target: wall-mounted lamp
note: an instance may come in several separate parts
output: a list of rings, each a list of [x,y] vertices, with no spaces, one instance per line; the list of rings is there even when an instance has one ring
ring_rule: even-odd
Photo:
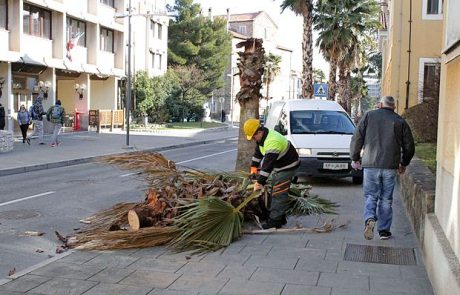
[[[0,77],[0,98],[2,95],[2,91],[3,85],[5,81],[6,80],[2,77]]]
[[[77,92],[79,94],[79,98],[82,99],[83,99],[83,94],[86,89],[86,85],[84,84],[75,84],[75,88],[76,94]]]
[[[38,84],[39,90],[42,94],[43,92],[43,96],[46,100],[48,97],[48,92],[51,85],[52,84],[48,81],[42,82],[44,81],[39,81]]]

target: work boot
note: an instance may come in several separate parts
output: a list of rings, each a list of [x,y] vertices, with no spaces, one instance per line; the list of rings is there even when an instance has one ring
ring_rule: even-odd
[[[364,235],[365,239],[370,240],[372,240],[374,236],[374,232],[375,220],[371,218],[366,221],[365,226]]]
[[[274,220],[270,218],[264,223],[262,224],[262,228],[265,229],[276,228],[280,228],[287,223],[287,221],[285,217],[282,217],[282,218],[278,220]]]

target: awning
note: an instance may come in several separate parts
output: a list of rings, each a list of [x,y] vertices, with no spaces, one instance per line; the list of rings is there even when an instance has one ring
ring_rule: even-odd
[[[113,72],[113,74],[117,77],[125,77],[126,75],[123,69],[114,68],[112,72]]]
[[[41,74],[48,66],[42,61],[38,59],[35,59],[31,57],[26,54],[26,55],[20,57],[20,59],[15,62],[12,63],[12,72],[14,72],[36,73]]]
[[[64,62],[66,69],[66,70],[71,71],[77,72],[79,73],[83,72],[83,67],[82,69],[81,64],[79,64],[67,61],[66,59]]]
[[[89,64],[82,64],[83,71],[86,73],[91,74],[99,74],[99,72],[97,68],[97,66]]]
[[[112,76],[114,75],[111,69],[110,68],[98,67],[97,68],[98,72],[99,70],[99,75],[106,76]]]
[[[48,58],[45,57],[44,60],[48,67],[50,67],[58,69],[66,69],[65,64],[64,66],[64,61],[60,59]]]

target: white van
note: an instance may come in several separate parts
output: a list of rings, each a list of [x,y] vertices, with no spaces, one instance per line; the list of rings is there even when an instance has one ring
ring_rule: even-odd
[[[297,150],[301,160],[301,165],[296,176],[329,177],[352,177],[354,184],[362,184],[362,171],[357,171],[351,168],[350,150],[349,150],[351,138],[355,129],[355,125],[343,108],[337,103],[333,101],[314,99],[300,99],[296,100],[276,101],[272,103],[267,115],[264,126],[270,129],[274,129],[284,135],[294,146]]]

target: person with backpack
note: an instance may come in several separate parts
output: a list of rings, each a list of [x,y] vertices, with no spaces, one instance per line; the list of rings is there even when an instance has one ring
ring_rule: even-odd
[[[4,130],[5,124],[5,112],[4,108],[0,102],[0,130]]]
[[[27,136],[27,131],[31,122],[31,119],[24,105],[21,105],[20,108],[19,112],[17,114],[17,120],[20,127],[23,139],[22,138],[24,144],[26,141],[30,146],[30,140]]]
[[[44,144],[43,135],[44,134],[43,129],[43,115],[45,115],[46,114],[43,107],[42,102],[43,98],[41,96],[37,96],[32,106],[30,107],[29,112],[30,115],[34,124],[34,131],[32,135],[36,135],[38,136],[39,144],[43,145]]]
[[[64,108],[61,105],[61,101],[57,100],[54,106],[52,106],[48,109],[47,114],[47,120],[51,122],[54,125],[53,134],[51,142],[51,147],[55,147],[59,145],[58,137],[60,133],[61,128],[64,124],[65,112]]]

